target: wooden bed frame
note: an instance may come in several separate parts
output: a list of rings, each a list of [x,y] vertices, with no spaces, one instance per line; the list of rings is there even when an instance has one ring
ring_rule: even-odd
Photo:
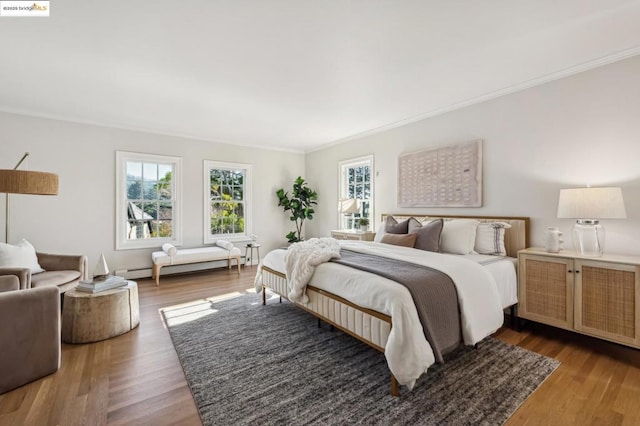
[[[309,303],[305,305],[293,302],[297,306],[317,317],[319,321],[324,321],[376,349],[383,352],[392,326],[392,318],[388,315],[366,308],[357,305],[339,296],[309,285],[306,288],[306,293],[309,298]],[[445,220],[464,218],[476,219],[482,222],[504,221],[511,224],[512,228],[505,230],[505,245],[508,256],[517,257],[517,252],[529,246],[529,231],[530,221],[528,217],[479,216],[443,216],[395,214],[390,214],[400,221],[413,217],[419,220],[441,218]],[[262,302],[266,306],[266,288],[287,299],[288,289],[286,275],[267,267],[263,267]],[[391,395],[399,396],[399,385],[396,378],[391,373]],[[515,316],[515,304],[511,308],[512,321]],[[382,214],[383,222],[388,214]]]

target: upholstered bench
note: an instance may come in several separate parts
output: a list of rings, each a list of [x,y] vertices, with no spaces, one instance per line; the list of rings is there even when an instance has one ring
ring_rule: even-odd
[[[163,266],[168,266],[190,264],[214,261],[222,260],[226,260],[229,268],[233,265],[231,261],[235,259],[239,274],[240,272],[240,264],[241,250],[229,243],[228,248],[224,248],[219,246],[185,249],[179,249],[167,244],[163,245],[163,251],[157,251],[152,253],[152,259],[153,263],[152,272],[152,276],[155,280],[157,286],[159,286],[160,271]]]

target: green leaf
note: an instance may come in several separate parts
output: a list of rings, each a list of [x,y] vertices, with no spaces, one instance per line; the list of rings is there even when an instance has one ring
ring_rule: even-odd
[[[304,179],[300,175],[294,181],[291,193],[285,192],[283,188],[277,190],[276,195],[278,198],[278,206],[282,207],[285,212],[290,211],[289,219],[296,223],[296,231],[292,231],[286,236],[289,242],[300,241],[301,235],[297,230],[302,228],[304,221],[312,219],[315,212],[311,206],[316,205],[318,196],[317,192],[308,187]]]

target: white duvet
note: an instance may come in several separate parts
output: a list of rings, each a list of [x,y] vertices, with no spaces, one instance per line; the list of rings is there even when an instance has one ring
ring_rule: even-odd
[[[400,384],[412,388],[417,378],[435,362],[433,351],[425,338],[417,312],[409,291],[402,285],[382,277],[334,263],[330,262],[318,265],[308,284],[335,294],[363,307],[372,309],[391,316],[393,323],[385,349],[388,366]],[[461,312],[462,332],[465,345],[473,345],[496,331],[503,323],[502,307],[494,278],[483,266],[459,256],[436,253],[379,243],[358,241],[340,241],[341,246],[350,250],[392,258],[422,265],[437,269],[450,276],[456,286]],[[284,250],[276,250],[269,253],[261,264],[285,274]],[[256,278],[256,290],[261,291],[260,266]]]

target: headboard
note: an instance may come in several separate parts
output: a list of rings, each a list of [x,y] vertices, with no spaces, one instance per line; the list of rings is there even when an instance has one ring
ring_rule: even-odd
[[[505,222],[510,224],[511,228],[505,230],[505,246],[508,256],[517,257],[517,251],[529,247],[530,217],[492,216],[458,216],[422,215],[402,213],[397,214],[391,213],[386,213],[381,215],[383,223],[387,216],[392,216],[399,221],[403,221],[413,217],[421,222],[426,220],[441,219],[445,220],[460,219],[474,219],[483,222]]]

